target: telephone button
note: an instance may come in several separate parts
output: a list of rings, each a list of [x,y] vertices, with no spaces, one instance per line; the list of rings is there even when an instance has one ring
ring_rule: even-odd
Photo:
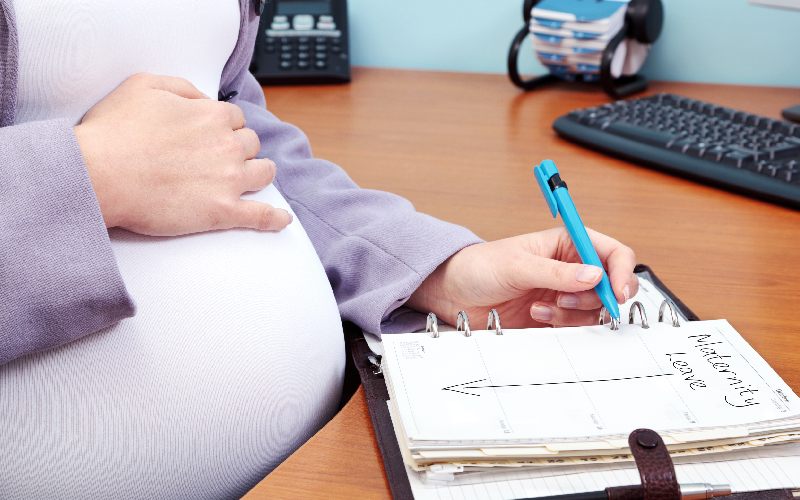
[[[283,70],[290,70],[292,67],[292,63],[289,61],[281,61],[280,64],[280,69]]]
[[[314,21],[313,16],[305,14],[301,15],[295,15],[292,24],[294,29],[299,31],[302,30],[309,30],[313,29],[314,25]]]
[[[300,61],[309,59],[309,53],[307,52],[298,52],[297,56]]]
[[[328,53],[319,51],[315,53],[315,57],[318,61],[321,60],[326,60],[327,58],[327,54]]]
[[[317,28],[318,30],[322,30],[331,31],[336,29],[336,27],[335,23],[331,22],[323,22],[321,21],[317,23]]]
[[[320,69],[325,69],[327,66],[327,64],[325,60],[317,60],[315,63],[315,68]]]
[[[333,16],[329,15],[320,15],[318,18],[319,22],[328,23],[334,23],[334,21]]]
[[[273,17],[273,22],[284,23],[284,22],[288,22],[288,20],[287,16],[283,15],[277,15]]]
[[[298,60],[297,67],[299,69],[307,69],[309,66],[309,62],[305,60],[300,60],[299,62]]]
[[[293,58],[292,54],[288,52],[285,52],[280,55],[281,60],[286,61],[291,61]]]
[[[287,22],[279,22],[273,21],[270,26],[271,31],[272,30],[281,31],[289,30],[291,25]]]

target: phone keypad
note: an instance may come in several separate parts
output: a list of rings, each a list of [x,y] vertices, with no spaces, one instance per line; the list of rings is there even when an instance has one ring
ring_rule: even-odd
[[[324,70],[328,68],[331,57],[343,57],[341,36],[317,36],[313,37],[301,36],[267,36],[266,40],[265,49],[269,54],[278,53],[278,67],[283,71],[316,69],[317,70]],[[331,16],[320,16],[321,18]]]

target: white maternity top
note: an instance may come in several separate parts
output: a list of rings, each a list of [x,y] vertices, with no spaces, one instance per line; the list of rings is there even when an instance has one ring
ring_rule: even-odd
[[[80,496],[109,482],[109,473],[143,497],[236,496],[280,462],[332,415],[340,398],[344,360],[342,333],[337,306],[320,261],[297,217],[278,234],[236,229],[170,238],[145,237],[120,230],[111,231],[112,247],[125,282],[138,307],[136,315],[107,330],[64,347],[20,360],[0,374],[0,393],[20,399],[17,408],[34,408],[39,420],[31,420],[24,434],[36,437],[20,443],[21,450],[14,463],[20,496],[40,496],[42,454],[62,459],[51,461],[61,494]],[[19,37],[18,123],[64,117],[77,124],[84,113],[130,75],[142,71],[186,78],[208,96],[217,96],[221,73],[238,39],[240,14],[237,0],[132,0],[124,3],[99,0],[14,1]],[[291,210],[279,192],[272,186],[246,197]],[[91,496],[110,497],[114,494],[98,488]],[[79,446],[81,460],[62,460],[75,452]]]

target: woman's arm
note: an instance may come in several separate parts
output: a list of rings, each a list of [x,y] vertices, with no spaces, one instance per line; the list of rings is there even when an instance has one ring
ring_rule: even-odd
[[[127,293],[112,253],[105,224],[71,125],[60,119],[0,128],[0,365],[25,354],[58,346],[107,327],[134,313],[134,306]]]
[[[376,333],[406,331],[425,323],[419,314],[408,314],[406,309],[392,314],[442,262],[462,248],[481,241],[478,237],[465,228],[441,221],[416,211],[409,201],[392,194],[358,187],[341,168],[330,162],[313,157],[307,138],[299,129],[278,119],[266,109],[261,87],[244,67],[239,78],[238,95],[234,102],[243,109],[248,127],[258,132],[262,146],[260,155],[273,159],[277,165],[275,183],[300,219],[324,265],[343,318],[357,324],[364,330]]]

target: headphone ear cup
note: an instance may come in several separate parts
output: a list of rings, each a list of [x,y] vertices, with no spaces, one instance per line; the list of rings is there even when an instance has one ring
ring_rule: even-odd
[[[628,23],[628,36],[635,39],[641,43],[650,44],[654,43],[660,35],[663,25],[663,5],[661,0],[630,0],[626,14],[626,19]]]

